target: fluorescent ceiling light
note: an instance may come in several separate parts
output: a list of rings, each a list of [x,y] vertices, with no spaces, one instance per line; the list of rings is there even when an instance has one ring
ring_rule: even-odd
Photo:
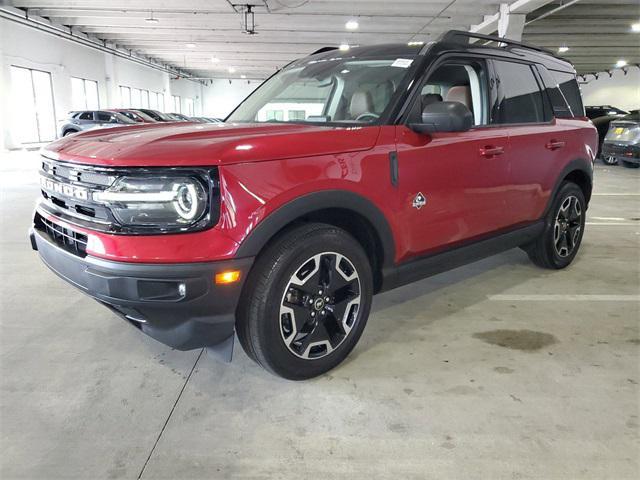
[[[355,30],[359,28],[359,22],[356,20],[350,20],[345,24],[345,28],[349,30]]]
[[[242,74],[244,75],[241,75],[241,79],[246,79],[247,78],[246,75]]]
[[[568,46],[561,46],[558,48],[558,52],[560,53],[564,53],[570,50]]]
[[[640,23],[635,23],[631,25],[631,30],[634,32],[640,32]]]
[[[144,19],[148,23],[159,23],[159,19],[155,18],[154,19],[153,12],[150,12],[150,17]]]
[[[211,62],[216,63],[218,63],[220,61],[219,58],[215,57],[211,57]]]
[[[351,47],[347,44],[342,44],[339,46],[339,50],[344,51],[348,51],[350,48]]]
[[[187,43],[184,45],[188,48],[192,48],[190,49],[196,48],[196,44],[194,43]]]
[[[626,66],[628,61],[621,59],[616,62],[616,67],[620,68]]]
[[[234,73],[236,72],[236,68],[232,67],[229,67],[228,70],[229,73]]]

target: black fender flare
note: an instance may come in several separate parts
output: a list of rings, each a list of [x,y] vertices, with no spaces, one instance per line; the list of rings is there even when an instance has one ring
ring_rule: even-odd
[[[590,161],[583,159],[574,159],[567,164],[562,170],[558,176],[552,190],[546,207],[543,216],[544,219],[548,213],[559,190],[562,183],[568,175],[575,171],[578,171],[586,175],[589,181],[589,186],[592,190],[593,182],[593,166]],[[587,203],[589,202],[590,198],[587,198]]]
[[[324,190],[301,196],[281,206],[264,218],[249,234],[241,243],[236,253],[236,257],[252,257],[257,255],[272,237],[288,225],[302,217],[322,210],[334,208],[351,210],[365,218],[372,225],[380,240],[383,253],[383,259],[382,266],[387,267],[394,265],[395,245],[391,229],[383,213],[371,201],[356,193],[344,190]]]

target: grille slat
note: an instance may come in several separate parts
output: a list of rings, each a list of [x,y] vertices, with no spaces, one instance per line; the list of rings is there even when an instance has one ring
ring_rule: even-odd
[[[87,257],[86,249],[88,241],[87,235],[83,234],[62,226],[51,221],[36,213],[35,224],[36,229],[46,234],[56,245],[73,254],[82,258]]]

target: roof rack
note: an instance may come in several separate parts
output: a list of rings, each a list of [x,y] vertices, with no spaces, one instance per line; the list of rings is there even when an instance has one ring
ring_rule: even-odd
[[[544,48],[531,45],[506,38],[458,30],[450,30],[441,37],[440,41],[469,45],[469,39],[477,39],[501,43],[507,45],[541,52],[555,56],[554,52]],[[467,41],[460,41],[463,39]]]

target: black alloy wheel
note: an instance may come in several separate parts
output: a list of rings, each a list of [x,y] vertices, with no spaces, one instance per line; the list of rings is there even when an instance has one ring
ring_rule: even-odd
[[[554,226],[554,245],[556,252],[560,257],[565,258],[572,254],[579,240],[582,227],[582,207],[579,200],[576,196],[569,196],[564,199],[557,213]]]
[[[292,354],[304,359],[319,359],[329,354],[342,344],[352,330],[358,317],[358,309],[360,305],[360,279],[354,265],[344,256],[335,252],[322,252],[304,261],[290,278],[281,300],[280,313],[280,330],[284,343]]]

